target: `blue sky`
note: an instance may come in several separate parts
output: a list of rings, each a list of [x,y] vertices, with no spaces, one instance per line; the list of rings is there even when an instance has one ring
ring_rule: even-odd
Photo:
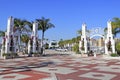
[[[42,17],[43,16],[46,18],[50,18],[52,24],[53,23],[55,26],[55,28],[49,29],[45,34],[45,38],[47,38],[51,40],[70,39],[74,37],[78,36],[77,31],[82,28],[81,27],[82,23],[86,22],[88,30],[89,29],[91,29],[95,27],[106,27],[107,23],[108,20],[113,18],[114,17],[120,17],[120,0],[0,0],[0,30],[6,30],[8,16],[12,16],[16,18],[25,19],[29,21],[34,21],[34,20]],[[39,31],[39,35],[41,38],[41,34]]]

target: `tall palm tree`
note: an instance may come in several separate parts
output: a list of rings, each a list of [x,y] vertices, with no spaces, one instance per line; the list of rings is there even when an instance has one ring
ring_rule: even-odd
[[[26,32],[24,31],[29,32],[32,30],[28,30],[25,26],[25,25],[29,25],[30,28],[32,26],[31,22],[27,21],[28,20],[23,20],[16,18],[14,20],[14,32],[18,31],[18,38],[19,42],[18,40],[19,48],[20,51],[21,40],[21,38],[23,31]]]
[[[21,33],[24,31],[29,32],[31,32],[32,28],[32,23],[26,20],[23,20],[16,18],[14,20],[14,29],[17,30]],[[29,29],[25,27],[27,26],[25,25],[28,25]]]
[[[42,33],[41,46],[43,50],[43,42],[45,31],[53,27],[55,27],[54,24],[50,23],[50,19],[47,19],[43,17],[40,19],[36,19],[36,20],[38,23],[38,30],[42,30]],[[42,53],[43,53],[43,52],[42,51]]]

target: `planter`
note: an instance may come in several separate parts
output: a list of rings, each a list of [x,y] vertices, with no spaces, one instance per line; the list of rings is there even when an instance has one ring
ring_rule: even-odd
[[[39,57],[41,55],[38,53],[33,53],[34,57]]]
[[[119,55],[115,53],[113,53],[109,56],[116,57],[120,56]]]
[[[5,58],[3,59],[11,59],[19,56],[18,55],[17,53],[3,53],[3,55],[1,55]]]
[[[12,55],[9,53],[3,53],[3,55],[2,55],[4,59],[12,59]]]

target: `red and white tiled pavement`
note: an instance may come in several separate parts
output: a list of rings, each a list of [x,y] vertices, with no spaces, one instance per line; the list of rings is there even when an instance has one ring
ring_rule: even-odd
[[[120,59],[113,59],[105,58],[98,56],[96,58],[92,57],[87,57],[81,58],[83,57],[77,57],[70,55],[60,55],[58,54],[56,55],[36,57],[27,57],[11,59],[4,60],[0,59],[0,80],[120,80]]]

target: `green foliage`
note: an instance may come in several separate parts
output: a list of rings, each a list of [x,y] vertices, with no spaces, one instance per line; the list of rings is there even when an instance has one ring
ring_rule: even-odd
[[[51,28],[54,28],[55,27],[54,24],[53,25],[50,21],[50,19],[47,19],[43,17],[40,19],[36,19],[36,21],[38,24],[38,30],[41,30],[42,32],[42,36],[41,40],[42,44],[41,45],[43,49],[43,42],[45,31]],[[43,53],[43,52],[42,51],[42,53]]]
[[[116,57],[120,56],[119,55],[115,53],[113,53],[109,56]]]
[[[116,44],[116,46],[117,54],[120,55],[120,42]]]
[[[27,44],[29,40],[30,39],[28,35],[23,35],[22,34],[21,39],[22,42]]]
[[[112,32],[114,35],[115,37],[119,32],[120,34],[120,18],[115,17],[115,18],[112,19]]]
[[[10,56],[11,53],[3,53],[2,56]]]
[[[77,37],[67,40],[63,40],[61,39],[58,44],[59,44],[60,47],[64,47],[64,45],[69,44],[75,43],[79,43],[80,37],[81,36],[77,36]]]
[[[5,35],[5,31],[1,31],[0,29],[0,37],[6,36]]]
[[[120,33],[120,18],[114,17],[112,20],[112,24],[111,22],[112,26],[112,32],[114,35],[115,38],[117,34]],[[107,33],[107,26],[104,30],[105,33]]]
[[[4,53],[1,55],[7,58],[5,59],[10,58],[18,57],[18,54],[16,53]]]
[[[79,53],[79,44],[75,44],[72,49],[74,52]]]
[[[119,51],[120,51],[120,42],[116,44],[116,50]]]
[[[49,48],[49,44],[47,42],[45,45],[45,49],[48,49]]]

